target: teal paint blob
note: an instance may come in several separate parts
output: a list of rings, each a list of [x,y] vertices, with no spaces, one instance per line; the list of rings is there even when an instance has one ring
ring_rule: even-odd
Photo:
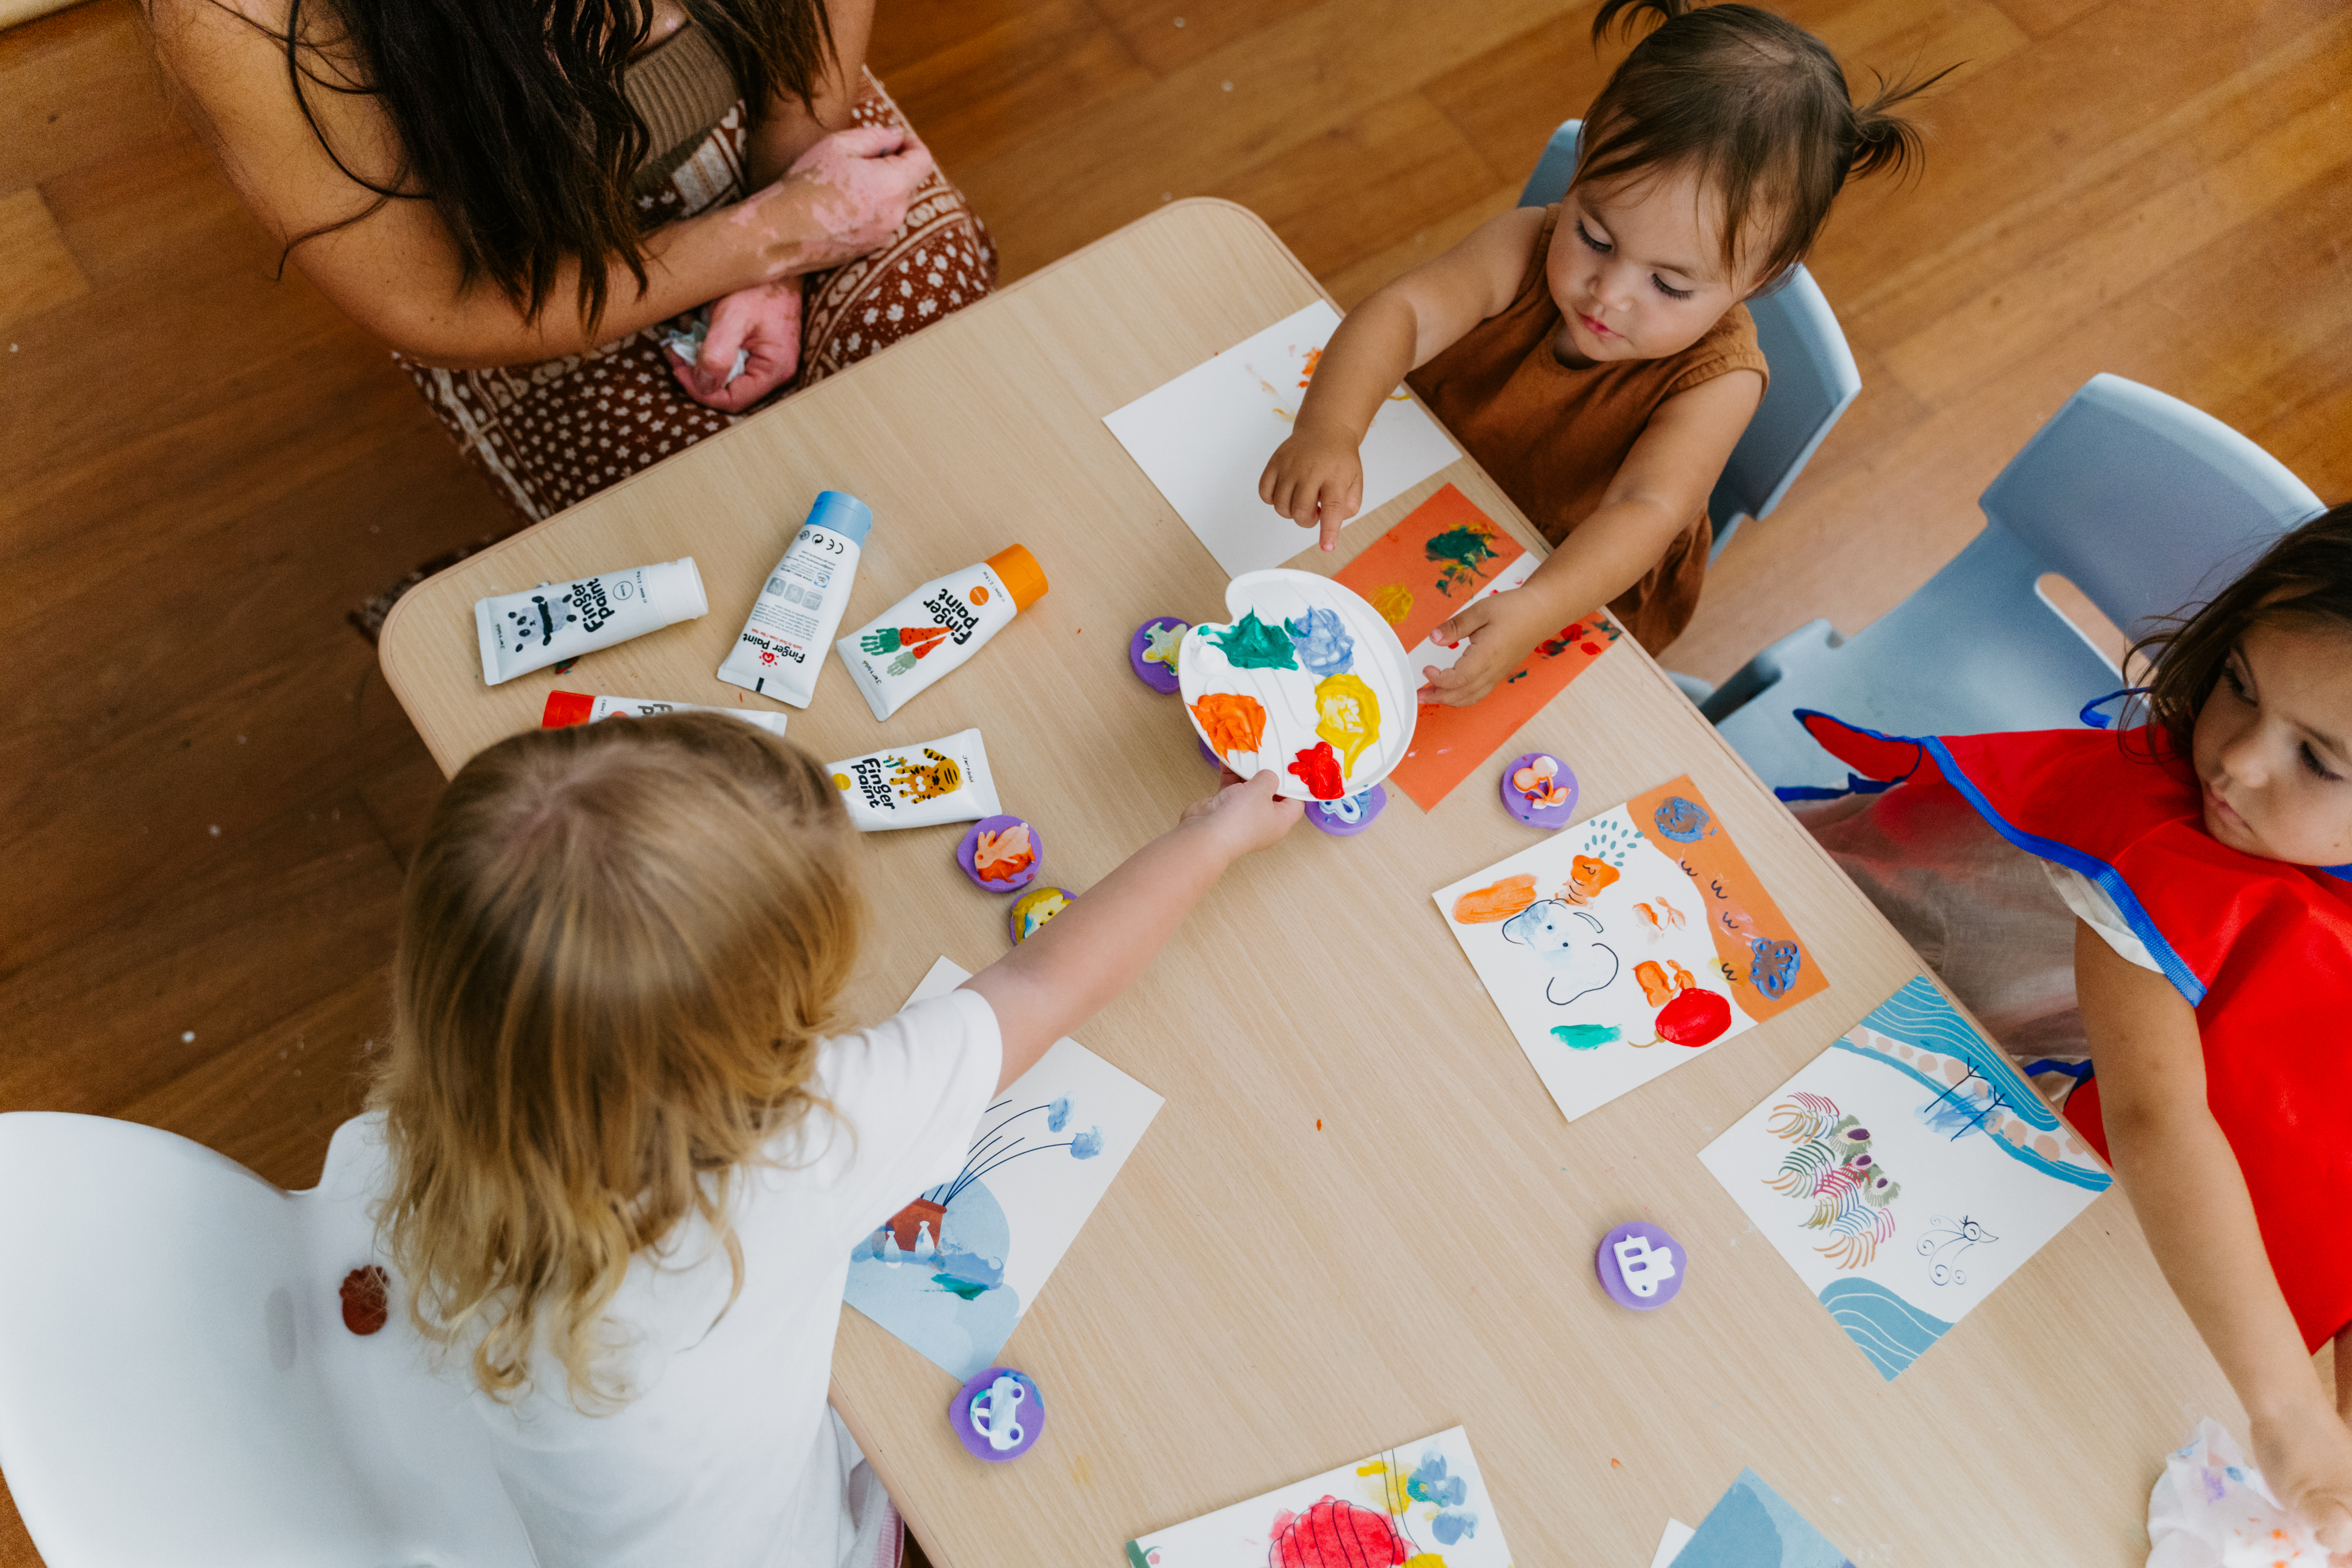
[[[1556,1026],[1549,1031],[1569,1049],[1579,1051],[1593,1050],[1604,1044],[1616,1042],[1622,1038],[1620,1030],[1613,1026],[1593,1025]]]
[[[1201,627],[1202,634],[1218,647],[1232,666],[1238,669],[1298,670],[1292,639],[1279,624],[1269,626],[1251,610],[1237,622],[1228,627]]]

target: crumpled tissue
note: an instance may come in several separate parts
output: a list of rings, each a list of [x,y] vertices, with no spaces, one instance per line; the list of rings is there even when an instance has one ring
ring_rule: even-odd
[[[662,342],[691,365],[698,361],[709,328],[707,309],[697,313],[687,330],[673,329],[665,333]],[[745,372],[749,360],[748,350],[739,349],[734,365],[724,384],[730,385]]]
[[[2305,1526],[2276,1501],[2259,1470],[2250,1465],[2227,1430],[2210,1417],[2200,1421],[2189,1444],[2170,1456],[2151,1493],[2148,1527],[2152,1549],[2147,1568],[2327,1568],[2328,1554]]]

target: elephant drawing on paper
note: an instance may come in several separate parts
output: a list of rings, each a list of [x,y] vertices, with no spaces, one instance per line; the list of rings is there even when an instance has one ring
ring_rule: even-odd
[[[1598,918],[1557,898],[1538,900],[1505,923],[1501,931],[1506,940],[1528,946],[1551,972],[1546,987],[1547,1000],[1563,1007],[1608,986],[1617,976],[1620,966],[1617,954],[1606,945],[1592,939],[1605,929]],[[1572,921],[1582,921],[1591,932],[1580,929]]]

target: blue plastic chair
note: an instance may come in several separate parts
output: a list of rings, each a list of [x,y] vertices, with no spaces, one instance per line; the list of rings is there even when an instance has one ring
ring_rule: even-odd
[[[1819,619],[1763,650],[1701,706],[1768,785],[1840,789],[1845,773],[1793,720],[1795,708],[1815,709],[1887,734],[1925,735],[2074,727],[2084,705],[2122,686],[2118,669],[2040,594],[2038,579],[2054,571],[2072,581],[2127,635],[2137,638],[2159,619],[2210,598],[2277,537],[2323,509],[2317,496],[2252,441],[2192,406],[2118,376],[2100,373],[2074,393],[2004,468],[1980,497],[1988,526],[1960,554],[1900,605],[1848,641]]]
[[[1766,394],[1712,492],[1707,504],[1715,535],[1710,557],[1720,552],[1742,519],[1768,517],[1862,387],[1857,366],[1829,304],[1806,269],[1799,264],[1772,290],[1747,301],[1770,372]],[[1570,120],[1555,131],[1521,194],[1521,205],[1546,205],[1562,196],[1574,172],[1581,121]]]

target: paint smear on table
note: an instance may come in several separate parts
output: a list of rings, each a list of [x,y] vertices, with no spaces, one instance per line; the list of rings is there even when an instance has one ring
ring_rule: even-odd
[[[1129,1568],[1511,1568],[1512,1560],[1465,1429],[1458,1427],[1416,1443],[1403,1445],[1127,1542]]]
[[[2084,1144],[2011,1064],[1924,976],[1915,977],[1700,1153],[1702,1160],[1885,1379],[1893,1380],[2111,1185],[2111,1178]]]
[[[1827,978],[1686,776],[1562,831],[1433,894],[1440,909],[1510,1030],[1565,1115],[1571,1121],[1823,990]]]
[[[1291,433],[1299,403],[1339,315],[1328,302],[1318,300],[1105,416],[1103,422],[1230,577],[1279,565],[1317,546],[1317,530],[1298,527],[1258,499],[1258,485],[1267,461]],[[1460,455],[1446,434],[1411,397],[1401,392],[1383,402],[1360,448],[1365,483],[1359,519],[1454,462]]]
[[[1382,535],[1334,578],[1370,601],[1395,628],[1418,685],[1425,667],[1450,668],[1461,653],[1431,642],[1428,633],[1478,596],[1516,587],[1531,573],[1538,560],[1449,483]],[[1622,636],[1620,628],[1603,612],[1545,637],[1521,665],[1480,702],[1468,707],[1421,705],[1413,747],[1390,778],[1426,810],[1432,810],[1465,779],[1495,758],[1529,719]]]

